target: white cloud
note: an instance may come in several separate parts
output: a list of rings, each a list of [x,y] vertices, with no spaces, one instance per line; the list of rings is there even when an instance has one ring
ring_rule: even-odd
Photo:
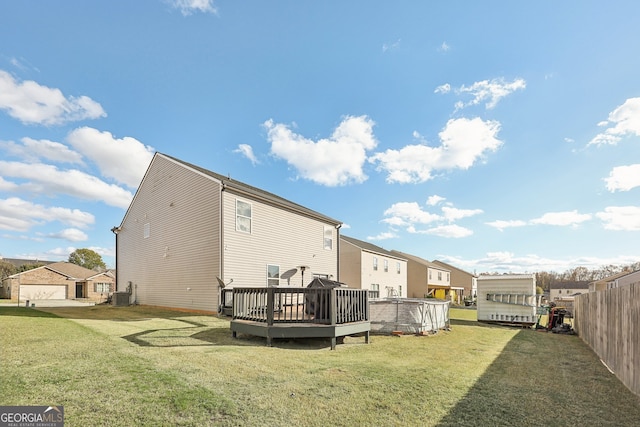
[[[450,46],[445,42],[443,42],[440,46],[438,50],[442,52],[446,52],[450,50]]]
[[[375,154],[369,158],[369,162],[378,164],[378,170],[384,170],[388,173],[387,182],[410,183],[419,183],[427,181],[433,177],[432,173],[438,170],[461,169],[468,169],[487,152],[496,150],[503,144],[497,137],[501,125],[495,121],[484,121],[479,118],[469,119],[463,118],[449,120],[439,135],[441,142],[440,147],[430,147],[426,145],[408,145],[399,150],[388,149],[384,152]]]
[[[132,193],[114,184],[108,184],[96,177],[77,170],[60,170],[52,165],[37,163],[28,163],[0,161],[0,168],[4,176],[9,176],[31,181],[27,183],[20,184],[18,188],[36,194],[50,195],[60,193],[88,200],[101,201],[109,205],[123,208],[127,208],[133,197]]]
[[[509,252],[496,252],[488,252],[485,257],[474,259],[464,259],[459,257],[446,255],[438,255],[437,259],[457,266],[468,271],[475,271],[477,274],[489,272],[497,272],[504,273],[508,272],[517,273],[531,273],[541,271],[552,271],[559,272],[566,271],[577,266],[583,266],[590,269],[597,269],[604,265],[628,265],[636,262],[640,257],[640,253],[636,256],[622,256],[610,258],[582,257],[568,257],[564,259],[552,258],[554,259],[546,258],[533,254],[519,255]]]
[[[381,240],[385,240],[398,237],[397,233],[391,232],[382,232],[375,236],[369,236],[368,235],[367,240],[377,241]]]
[[[442,209],[443,215],[446,220],[450,222],[453,222],[463,218],[477,215],[483,213],[483,210],[479,209],[460,209],[448,206],[444,206]]]
[[[353,183],[362,183],[368,178],[362,168],[366,158],[366,152],[375,148],[377,143],[373,134],[374,122],[365,116],[347,116],[337,127],[330,138],[320,139],[316,142],[293,132],[285,124],[277,124],[269,120],[264,123],[271,146],[271,153],[275,156],[285,160],[296,169],[299,175],[304,178],[326,186],[335,186]]]
[[[433,196],[429,196],[427,200],[427,205],[432,206],[434,206],[445,200],[446,200],[446,198],[436,195],[431,195]]]
[[[495,220],[497,221],[487,222],[486,224],[499,230],[502,231],[507,228],[511,228],[520,227],[527,225],[528,224],[524,221],[518,220]]]
[[[448,225],[444,225],[431,228],[423,232],[426,234],[434,235],[447,238],[460,238],[467,237],[473,234],[473,231],[467,228],[454,224],[450,224]]]
[[[102,176],[107,177],[135,189],[140,183],[154,154],[154,148],[143,144],[134,138],[126,137],[119,139],[114,137],[111,133],[106,131],[102,132],[90,127],[81,127],[71,132],[67,137],[68,142],[77,150],[96,164],[100,170]]]
[[[241,154],[249,160],[250,160],[253,165],[258,164],[259,162],[253,151],[252,147],[250,145],[246,144],[239,144],[237,149],[233,150],[234,153],[239,153]]]
[[[415,202],[400,202],[394,204],[384,212],[384,215],[388,217],[382,220],[382,221],[391,225],[402,226],[407,226],[415,224],[426,224],[443,219],[440,215],[435,214],[425,211]]]
[[[394,50],[398,49],[400,45],[401,39],[399,39],[392,43],[384,43],[382,47],[382,51],[385,52],[389,51],[390,50]]]
[[[546,213],[539,218],[530,221],[531,224],[537,224],[561,226],[576,226],[583,222],[590,220],[592,216],[589,214],[579,214],[576,209],[572,211]]]
[[[614,167],[611,171],[609,177],[604,179],[607,184],[607,189],[612,192],[618,191],[628,191],[636,187],[640,187],[640,164],[634,164],[632,165]]]
[[[445,94],[450,92],[451,91],[451,87],[450,84],[446,83],[445,84],[438,86],[434,91],[434,93],[440,93]]]
[[[609,114],[608,120],[597,124],[602,127],[610,125],[605,131],[595,136],[587,145],[616,145],[624,136],[640,136],[640,97],[627,99],[624,103]]]
[[[8,153],[12,155],[26,160],[33,161],[40,159],[44,159],[59,163],[83,164],[82,157],[79,153],[69,149],[66,145],[45,139],[41,140],[37,140],[26,137],[21,139],[22,145],[11,142],[0,142],[0,147]]]
[[[20,198],[13,197],[6,199],[0,199],[0,228],[15,231],[27,231],[33,226],[49,222],[57,221],[75,227],[84,228],[94,223],[95,217],[90,213],[79,210],[60,207],[48,207],[20,199]]]
[[[13,182],[7,181],[2,177],[0,175],[0,191],[15,191],[19,188],[18,184],[17,184]]]
[[[595,215],[604,222],[604,228],[609,230],[632,231],[640,231],[640,207],[636,206],[620,206],[616,207],[609,207],[605,208],[604,212],[599,212]]]
[[[26,124],[58,125],[69,122],[87,119],[94,119],[107,116],[99,103],[86,96],[74,97],[65,97],[60,90],[43,86],[34,81],[26,81],[19,83],[6,71],[0,70],[0,109],[5,110],[12,117]]]
[[[466,107],[486,102],[485,106],[488,110],[495,108],[499,101],[505,97],[518,90],[522,90],[526,88],[526,84],[525,80],[520,78],[516,79],[511,82],[507,82],[503,77],[490,80],[485,80],[473,83],[470,87],[463,85],[459,88],[453,90],[457,95],[471,95],[472,99],[466,103],[461,101],[456,102],[456,111]],[[449,83],[436,87],[435,93],[447,93],[451,90]]]
[[[217,9],[214,5],[214,0],[169,0],[169,2],[174,8],[179,9],[183,16],[187,16],[192,14],[196,12],[217,14]]]
[[[82,231],[78,229],[72,228],[68,228],[55,233],[48,234],[48,237],[53,238],[67,240],[73,242],[77,242],[84,241],[88,240],[88,236]]]

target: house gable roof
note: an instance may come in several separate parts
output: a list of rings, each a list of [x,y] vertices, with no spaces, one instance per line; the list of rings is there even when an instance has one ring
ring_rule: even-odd
[[[470,276],[473,277],[477,277],[476,275],[451,265],[438,260],[434,260],[433,262],[434,264],[439,265],[452,271],[455,270]]]
[[[397,254],[367,242],[343,235],[341,235],[340,238],[351,244],[352,244],[361,249],[366,251],[383,255],[394,258],[399,260],[406,261],[406,259],[402,257]]]
[[[17,277],[23,274],[33,272],[34,270],[47,269],[70,279],[83,280],[87,280],[105,273],[99,273],[93,270],[88,269],[69,262],[56,262],[14,274],[8,277]]]
[[[160,152],[156,152],[145,174],[144,181],[155,160],[159,157],[163,158],[192,171],[196,172],[221,184],[224,192],[226,190],[268,203],[290,211],[317,219],[337,226],[342,224],[342,222],[300,205],[269,192],[233,179],[201,167]]]
[[[407,254],[396,250],[392,250],[392,252],[397,254],[409,260],[422,264],[427,267],[439,270],[444,271],[450,272],[450,270],[444,267],[414,255]]]

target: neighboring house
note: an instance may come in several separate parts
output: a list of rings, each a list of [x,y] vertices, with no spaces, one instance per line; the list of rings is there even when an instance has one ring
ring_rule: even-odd
[[[111,229],[116,235],[116,266],[119,292],[131,288],[131,301],[140,304],[213,312],[219,311],[219,281],[234,287],[306,286],[316,277],[338,280],[338,247],[341,222],[268,192],[161,153],[156,153],[120,225]]]
[[[392,253],[407,260],[407,298],[422,298],[433,297],[441,299],[457,299],[455,292],[451,290],[450,281],[450,270],[419,257],[394,250],[391,250]]]
[[[564,281],[562,282],[558,282],[553,284],[549,291],[549,298],[551,302],[569,299],[573,300],[573,298],[569,298],[581,294],[589,292],[589,281]]]
[[[607,284],[607,289],[611,289],[638,283],[640,283],[640,270],[632,272],[625,272],[625,274],[614,279],[609,281]]]
[[[554,303],[559,307],[564,307],[572,313],[574,309],[575,296],[589,292],[589,281],[565,281],[553,284],[549,291],[549,301]]]
[[[451,274],[450,281],[451,289],[455,290],[458,295],[459,300],[458,303],[467,297],[474,299],[477,297],[477,276],[447,263],[438,260],[434,260],[433,263],[444,268],[449,270]]]
[[[488,322],[533,325],[537,320],[536,314],[540,296],[536,295],[536,274],[507,274],[505,275],[482,275],[477,278],[478,287],[477,304],[477,321]]]
[[[98,302],[105,301],[110,293],[115,290],[115,277],[108,272],[101,273],[67,262],[52,263],[23,272],[12,275],[3,280],[1,289],[3,297],[21,301],[28,300],[32,301],[54,299],[58,300],[69,299],[86,299]]]
[[[595,281],[589,283],[589,292],[601,291],[613,288],[615,284],[617,279],[630,273],[627,271],[622,271],[624,272],[617,273]]]
[[[11,264],[16,267],[20,267],[24,265],[45,265],[54,263],[57,261],[48,261],[28,259],[6,258],[0,256],[0,262],[6,262]]]
[[[407,298],[407,263],[406,259],[373,244],[343,235],[340,235],[340,280],[352,288],[368,289],[370,298],[383,298],[388,297]]]

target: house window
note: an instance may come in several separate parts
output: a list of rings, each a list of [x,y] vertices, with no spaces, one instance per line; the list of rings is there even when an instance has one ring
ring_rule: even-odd
[[[240,200],[236,200],[236,230],[242,232],[251,233],[252,213],[252,205],[249,203]]]
[[[442,281],[442,273],[440,272],[438,272],[438,281]]]
[[[267,265],[267,286],[269,287],[278,286],[280,283],[280,279],[279,266],[277,265]]]
[[[447,273],[447,279],[446,279],[449,283],[450,279],[450,273]]]
[[[388,272],[388,260],[385,259],[384,262],[384,272]]]
[[[332,227],[328,227],[326,226],[324,227],[323,246],[325,250],[332,250],[333,242]]]
[[[397,262],[396,265],[397,274],[400,274],[401,272],[401,266],[400,262]]]
[[[428,279],[431,280],[432,278],[432,273],[430,269],[428,272]]]
[[[399,297],[402,297],[402,285],[399,285]]]
[[[371,284],[370,287],[369,294],[369,298],[379,298],[379,284]]]
[[[144,238],[148,238],[150,235],[150,223],[145,223],[144,226],[143,234]]]
[[[99,293],[107,293],[111,292],[111,283],[94,283],[94,292]]]
[[[378,261],[377,257],[373,257],[373,270],[376,271],[378,270]]]

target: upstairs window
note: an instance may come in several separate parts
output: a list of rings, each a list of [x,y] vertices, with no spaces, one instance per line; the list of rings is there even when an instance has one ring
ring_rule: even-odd
[[[401,266],[400,262],[397,262],[396,264],[396,268],[397,274],[400,274],[401,272]]]
[[[323,239],[323,246],[325,250],[332,250],[333,244],[333,238],[332,227],[325,226],[324,228]]]
[[[236,200],[236,230],[242,232],[251,233],[252,217],[252,205],[249,203],[240,200]]]
[[[438,272],[438,281],[442,281],[442,272]]]
[[[388,260],[385,259],[383,262],[384,264],[384,272],[388,272]]]
[[[373,257],[373,270],[376,271],[378,270],[378,261],[377,257]]]

